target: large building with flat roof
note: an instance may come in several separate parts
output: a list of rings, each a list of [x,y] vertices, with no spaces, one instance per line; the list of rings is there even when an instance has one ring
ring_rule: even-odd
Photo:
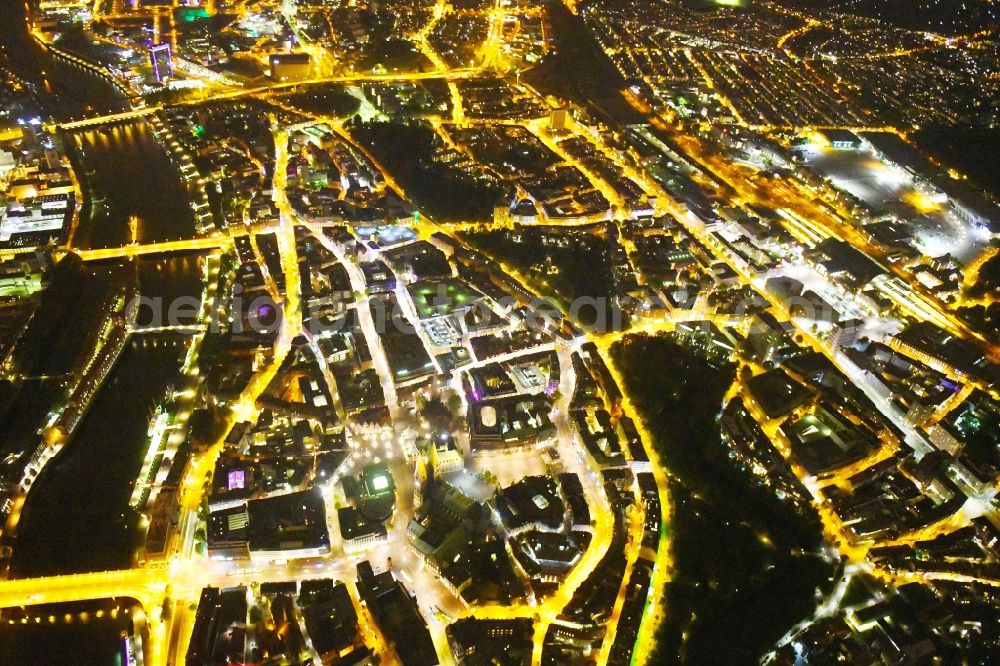
[[[272,80],[281,81],[290,81],[306,79],[312,77],[312,67],[311,58],[308,53],[280,53],[270,55],[270,67]]]
[[[320,556],[329,553],[329,538],[324,500],[318,489],[298,492],[247,502],[248,526],[248,542],[251,560],[285,559]]]

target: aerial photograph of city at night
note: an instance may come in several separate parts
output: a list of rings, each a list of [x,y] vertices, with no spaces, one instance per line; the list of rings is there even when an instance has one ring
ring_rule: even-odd
[[[1000,0],[0,0],[0,666],[648,666],[971,665],[1000,662]]]

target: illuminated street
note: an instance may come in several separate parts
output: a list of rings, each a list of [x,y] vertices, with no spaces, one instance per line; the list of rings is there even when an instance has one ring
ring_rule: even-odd
[[[1000,7],[986,0],[951,6],[732,0],[522,3],[515,0],[253,1],[28,0],[0,10],[0,563],[0,663],[215,664],[588,665],[878,663],[988,663],[1000,653],[1000,270],[997,166]]]

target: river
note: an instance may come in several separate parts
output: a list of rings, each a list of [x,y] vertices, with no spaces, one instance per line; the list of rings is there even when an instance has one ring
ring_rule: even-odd
[[[35,482],[25,502],[17,528],[11,572],[16,578],[129,567],[142,537],[138,514],[128,505],[133,485],[142,463],[150,415],[168,387],[177,380],[186,349],[187,337],[177,333],[133,334],[73,436]],[[194,219],[183,182],[144,120],[132,123],[67,135],[67,147],[75,152],[85,196],[84,208],[74,243],[75,247],[105,247],[128,243],[131,236],[129,220],[136,217],[138,241],[145,242],[190,237],[194,232]],[[112,109],[122,101],[110,85],[76,68],[54,62],[29,35],[24,20],[25,8],[20,1],[0,2],[0,63],[33,85],[45,111],[58,118]],[[169,299],[201,295],[201,255],[146,256],[136,263],[141,294]],[[58,663],[41,655],[36,663]]]
[[[135,601],[123,599],[113,601],[105,599],[85,602],[30,607],[26,609],[5,609],[0,612],[0,664],[21,665],[33,664],[115,666],[125,666],[124,635],[132,626],[132,617],[136,610]]]
[[[15,578],[130,567],[143,536],[138,513],[128,505],[134,483],[142,464],[151,414],[169,386],[177,381],[187,346],[187,335],[173,333],[134,334],[78,428],[59,456],[45,468],[26,499],[18,526],[11,569]],[[140,290],[144,296],[170,299],[181,296],[196,296],[200,293],[199,256],[191,254],[167,258],[145,258],[139,265]]]
[[[0,4],[0,66],[7,68],[32,87],[38,100],[49,114],[61,120],[124,109],[129,106],[121,93],[108,82],[79,68],[54,58],[29,33],[26,22],[27,0],[3,0]]]
[[[121,246],[131,242],[130,217],[136,220],[136,239],[141,243],[190,238],[195,235],[194,213],[189,204],[189,198],[178,171],[154,136],[147,122],[140,120],[128,123],[71,133],[63,139],[66,148],[74,151],[74,158],[85,199],[78,227],[72,238],[73,247],[94,248]]]

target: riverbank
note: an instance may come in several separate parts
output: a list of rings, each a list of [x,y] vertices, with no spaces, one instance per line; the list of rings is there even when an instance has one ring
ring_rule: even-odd
[[[53,604],[0,610],[0,664],[34,664],[45,665],[68,664],[92,666],[122,666],[127,663],[128,636],[139,623],[132,620],[139,609],[138,603],[130,599],[106,599],[75,603]]]
[[[143,537],[143,519],[129,502],[148,447],[148,428],[151,415],[170,385],[178,385],[191,336],[166,332],[133,335],[63,452],[41,473],[23,506],[12,561],[12,576],[23,577],[130,567]],[[139,290],[144,297],[163,299],[166,304],[179,297],[200,297],[203,275],[197,254],[168,258],[144,258],[137,267]]]
[[[53,57],[43,45],[33,38],[28,29],[27,3],[19,0],[0,3],[0,64],[31,85],[33,94],[46,112],[56,120],[67,120],[85,115],[97,115],[118,110],[129,105],[118,89],[103,78],[95,75],[89,71]]]

